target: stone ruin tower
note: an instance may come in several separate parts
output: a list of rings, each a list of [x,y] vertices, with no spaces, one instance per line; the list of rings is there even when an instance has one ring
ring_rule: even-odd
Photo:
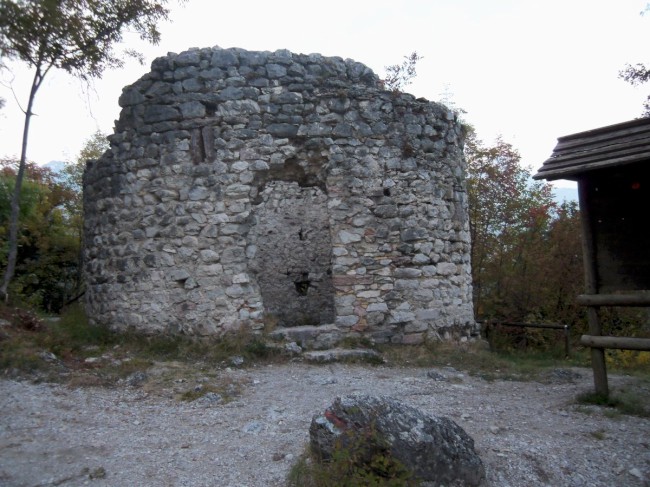
[[[133,327],[142,331],[213,335],[244,326],[258,331],[268,325],[316,338],[315,347],[331,345],[342,337],[367,337],[377,342],[418,343],[429,338],[456,338],[476,334],[471,295],[470,247],[461,126],[455,114],[445,107],[408,94],[385,91],[375,74],[366,65],[336,57],[229,49],[195,49],[155,59],[150,73],[124,89],[119,101],[122,110],[107,152],[98,160],[88,162],[84,182],[87,309],[94,322],[118,329]]]

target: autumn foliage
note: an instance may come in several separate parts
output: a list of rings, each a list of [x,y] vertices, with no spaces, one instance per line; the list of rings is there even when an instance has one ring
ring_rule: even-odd
[[[28,162],[21,194],[19,221],[20,234],[17,247],[16,276],[10,287],[15,300],[34,308],[55,312],[79,293],[81,288],[80,249],[81,242],[78,227],[81,214],[70,205],[77,197],[77,192],[62,178],[52,173],[49,169]],[[8,228],[11,198],[16,180],[17,161],[3,158],[0,162],[0,264],[6,265],[8,249]]]
[[[579,213],[575,202],[559,204],[554,201],[551,185],[531,180],[531,170],[522,166],[520,154],[513,146],[498,138],[490,147],[484,144],[471,132],[466,142],[465,151],[468,167],[468,185],[475,312],[479,320],[491,319],[503,321],[554,322],[573,325],[583,321],[583,312],[575,304],[575,296],[581,292],[583,284],[582,260]]]

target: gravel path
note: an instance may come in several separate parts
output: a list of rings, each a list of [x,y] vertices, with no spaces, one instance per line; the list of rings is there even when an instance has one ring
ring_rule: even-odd
[[[432,369],[400,368],[345,365],[317,366],[290,364],[216,371],[206,380],[226,381],[241,386],[241,393],[231,402],[210,401],[209,397],[189,403],[174,399],[170,391],[124,386],[111,389],[88,387],[81,388],[0,380],[0,486],[217,486],[232,487],[282,486],[291,466],[305,448],[311,416],[325,408],[337,395],[360,393],[390,395],[430,413],[452,418],[475,439],[477,451],[485,463],[489,486],[650,486],[650,420],[606,413],[603,409],[572,404],[576,394],[592,388],[590,370],[560,373],[548,383],[500,381],[489,382],[447,369],[434,369],[447,380],[437,380],[427,375]],[[610,383],[620,386],[630,379],[611,376]],[[194,377],[186,382],[192,387]]]

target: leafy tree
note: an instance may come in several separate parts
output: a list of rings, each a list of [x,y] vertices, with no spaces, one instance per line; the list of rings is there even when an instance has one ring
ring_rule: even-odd
[[[619,74],[620,77],[634,86],[646,83],[650,80],[650,68],[643,64],[639,63],[633,66],[629,64]],[[644,110],[643,117],[650,117],[650,96],[648,96],[643,106]]]
[[[557,210],[549,228],[547,254],[547,262],[544,267],[548,270],[543,282],[546,293],[546,299],[547,307],[545,313],[549,320],[560,322],[571,325],[585,324],[586,320],[585,308],[576,303],[575,297],[584,292],[584,275],[580,213],[576,201],[562,203]]]
[[[62,171],[60,176],[62,184],[69,189],[73,196],[71,200],[67,202],[67,210],[72,214],[81,218],[82,212],[82,180],[85,167],[87,161],[98,159],[110,147],[106,135],[102,132],[98,130],[86,140],[80,152],[74,161],[68,161]]]
[[[19,221],[21,230],[17,247],[16,274],[10,285],[11,292],[19,300],[48,311],[57,311],[78,292],[80,285],[78,266],[80,242],[70,224],[70,215],[66,209],[66,205],[74,196],[69,188],[59,182],[57,177],[47,169],[28,162],[26,168],[23,189],[21,193]],[[11,201],[15,186],[18,162],[5,159],[0,162],[0,262],[6,263],[8,255],[8,230],[11,211]]]
[[[52,68],[58,68],[83,80],[100,77],[105,69],[123,66],[123,59],[114,51],[114,46],[121,41],[125,29],[131,29],[140,34],[141,38],[156,44],[161,36],[156,26],[159,21],[168,17],[167,0],[0,0],[0,58],[15,59],[27,63],[34,72],[26,106],[21,153],[11,204],[11,214],[9,222],[8,253],[6,268],[0,291],[0,297],[8,298],[7,290],[15,271],[17,251],[20,196],[27,163],[28,134],[36,96],[46,76]]]
[[[619,72],[619,77],[623,79],[634,86],[644,84],[650,80],[650,68],[644,64],[640,63],[634,64],[636,65],[627,64],[623,70]],[[643,117],[650,117],[650,96],[648,96],[643,106],[644,110]],[[641,13],[642,16],[650,11],[650,4],[647,4],[643,11]]]
[[[76,159],[67,163],[61,172],[56,173],[28,162],[21,194],[19,224],[21,231],[19,236],[15,276],[8,288],[17,300],[49,312],[57,312],[68,302],[76,298],[83,289],[82,270],[82,178],[86,160],[98,158],[108,147],[108,142],[104,134],[98,131],[87,140]],[[8,225],[11,209],[10,204],[16,177],[18,162],[4,158],[0,163],[0,263],[6,263],[8,246]]]
[[[392,91],[402,91],[404,87],[410,84],[413,78],[417,75],[416,70],[416,63],[424,57],[418,55],[416,51],[414,51],[408,56],[404,56],[404,60],[401,65],[397,64],[385,67],[386,75],[382,81],[385,88]]]
[[[70,230],[77,240],[78,250],[78,274],[77,279],[81,287],[82,279],[83,254],[82,250],[83,232],[83,188],[82,180],[85,167],[87,161],[97,159],[109,148],[109,144],[106,135],[100,131],[96,131],[91,137],[86,140],[77,158],[73,161],[67,162],[59,177],[60,184],[68,191],[69,197],[64,203],[68,218],[68,222]]]
[[[493,146],[486,146],[470,131],[465,150],[468,166],[468,185],[475,310],[480,317],[519,321],[529,319],[536,319],[565,321],[575,319],[575,308],[568,311],[568,300],[572,303],[582,280],[579,222],[576,205],[556,206],[549,183],[531,182],[531,170],[521,167],[519,153],[509,144],[498,138]]]

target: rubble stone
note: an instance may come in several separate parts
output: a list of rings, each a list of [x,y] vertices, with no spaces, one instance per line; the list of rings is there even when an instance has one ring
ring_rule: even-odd
[[[485,468],[474,447],[474,440],[455,422],[447,418],[427,415],[416,409],[389,397],[367,396],[345,396],[336,398],[324,414],[313,416],[310,428],[310,448],[320,459],[331,459],[337,449],[351,448],[361,440],[374,441],[413,473],[417,479],[431,486],[482,486],[485,479]]]

